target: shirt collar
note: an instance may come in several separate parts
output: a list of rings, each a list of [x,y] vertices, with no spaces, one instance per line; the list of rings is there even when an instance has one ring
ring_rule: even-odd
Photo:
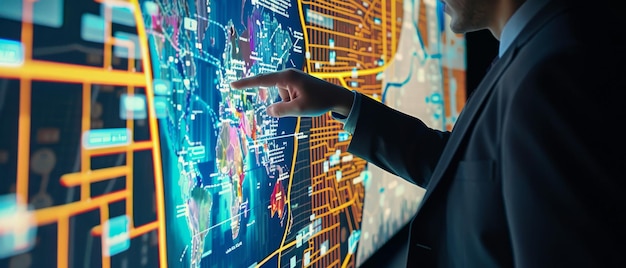
[[[528,23],[541,9],[549,1],[545,0],[527,0],[517,9],[507,22],[503,28],[501,35],[499,46],[499,57],[502,57],[506,51],[508,49],[519,34]]]

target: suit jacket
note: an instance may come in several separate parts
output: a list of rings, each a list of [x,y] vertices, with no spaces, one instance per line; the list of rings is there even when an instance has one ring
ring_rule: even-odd
[[[361,109],[349,151],[386,170],[426,188],[427,192],[412,222],[408,258],[408,267],[626,267],[626,176],[624,170],[626,163],[626,139],[617,129],[624,121],[626,108],[626,46],[622,15],[613,8],[576,0],[552,0],[528,24],[496,64],[492,67],[467,103],[451,132],[438,131],[427,127],[422,121],[392,109],[368,97],[361,97]]]

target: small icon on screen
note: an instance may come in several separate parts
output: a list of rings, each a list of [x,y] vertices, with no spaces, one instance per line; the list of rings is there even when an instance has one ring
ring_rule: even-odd
[[[126,128],[111,128],[109,129],[95,129],[89,130],[83,133],[82,138],[82,144],[85,149],[103,148],[110,147],[124,146],[130,144],[132,138],[132,134],[130,130]]]
[[[28,251],[34,246],[35,242],[36,232],[35,219],[32,211],[27,208],[27,206],[18,202],[17,197],[15,194],[6,195],[0,196],[0,259],[20,254]]]
[[[130,231],[129,233],[130,226],[129,219],[127,215],[122,215],[110,219],[105,222],[103,226],[103,255],[108,256],[112,256],[127,250],[130,246]]]
[[[17,67],[21,66],[24,61],[24,51],[22,43],[15,41],[3,39],[0,39],[0,66]]]
[[[154,106],[156,117],[156,118],[161,119],[167,117],[167,107],[168,101],[166,97],[160,96],[155,96],[154,101]]]
[[[161,79],[154,79],[153,84],[154,94],[157,95],[161,95],[166,96],[171,94],[171,85],[170,81]]]
[[[146,99],[145,95],[141,94],[137,94],[131,95],[123,94],[121,95],[120,114],[120,118],[125,120],[128,119],[145,119],[147,116],[146,103]]]

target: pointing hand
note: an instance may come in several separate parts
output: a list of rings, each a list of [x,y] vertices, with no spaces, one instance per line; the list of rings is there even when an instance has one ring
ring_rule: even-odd
[[[309,117],[318,116],[330,111],[346,116],[349,114],[353,102],[354,94],[350,90],[314,77],[296,69],[287,69],[271,73],[266,73],[238,80],[231,83],[231,87],[238,89],[243,88],[277,86],[282,101],[270,105],[267,109],[268,115],[276,117],[297,116],[304,116]]]

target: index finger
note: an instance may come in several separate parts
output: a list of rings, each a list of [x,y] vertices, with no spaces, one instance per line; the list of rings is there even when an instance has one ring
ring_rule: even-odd
[[[231,82],[230,86],[237,89],[241,88],[260,87],[267,87],[274,86],[282,80],[281,76],[282,72],[274,72],[270,73],[264,73]]]

